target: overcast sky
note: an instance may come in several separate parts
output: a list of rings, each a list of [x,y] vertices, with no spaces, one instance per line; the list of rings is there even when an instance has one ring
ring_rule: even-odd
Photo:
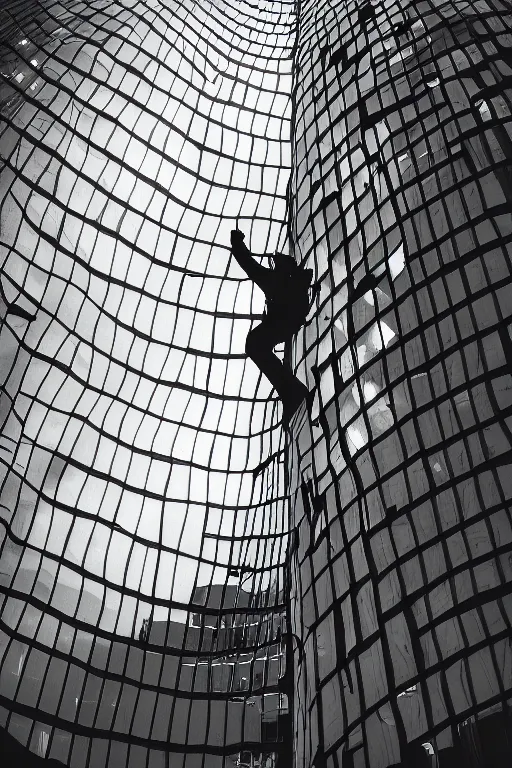
[[[85,565],[89,572],[167,600],[188,601],[195,583],[226,582],[227,570],[193,560],[133,542],[131,534],[188,555],[228,563],[230,548],[203,536],[203,531],[228,535],[282,530],[283,515],[262,506],[261,480],[253,487],[251,469],[280,447],[279,410],[268,406],[272,388],[244,355],[245,336],[264,308],[263,295],[249,283],[229,254],[229,233],[238,223],[255,253],[285,248],[285,195],[289,172],[290,60],[291,27],[273,25],[284,49],[247,41],[215,24],[206,5],[180,23],[158,4],[159,17],[145,3],[126,13],[118,36],[110,34],[102,46],[69,38],[44,62],[38,93],[18,112],[11,127],[0,122],[2,154],[9,162],[0,176],[3,286],[8,299],[32,311],[41,305],[32,324],[12,316],[0,333],[1,379],[11,397],[1,439],[17,446],[15,453],[2,455],[3,469],[13,475],[2,494],[3,513],[32,545]],[[241,549],[241,561],[261,567],[277,558],[254,543]],[[76,584],[69,571],[61,570],[58,581]],[[11,550],[9,568],[19,565],[19,553]],[[242,12],[234,28],[244,32]],[[102,594],[92,579],[86,589]],[[123,531],[101,524],[113,520]],[[25,566],[37,568],[36,556]],[[144,77],[127,71],[128,64]],[[18,479],[25,479],[18,496]]]

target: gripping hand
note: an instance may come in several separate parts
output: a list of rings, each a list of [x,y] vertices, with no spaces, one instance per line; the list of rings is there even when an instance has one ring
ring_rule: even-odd
[[[237,229],[231,231],[231,244],[232,248],[239,247],[243,242],[245,238],[245,234],[239,230]]]

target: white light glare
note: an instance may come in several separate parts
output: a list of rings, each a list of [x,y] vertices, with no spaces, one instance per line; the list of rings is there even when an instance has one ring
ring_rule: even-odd
[[[481,116],[485,119],[487,119],[490,115],[490,108],[487,102],[483,100],[479,103],[478,104],[478,108]]]
[[[358,450],[365,446],[366,441],[363,436],[359,430],[352,426],[348,428],[348,435],[350,439],[354,445]]]
[[[377,322],[373,328],[371,339],[376,349],[380,351],[383,347],[387,347],[388,343],[394,338],[396,334],[394,332],[387,324],[382,321],[380,321],[378,326]],[[380,326],[380,333],[379,330],[379,324]]]
[[[372,382],[366,381],[363,386],[363,397],[365,402],[372,400],[377,396],[378,392],[376,385]],[[357,405],[360,405],[360,398],[358,389],[357,384],[354,384],[352,391],[352,395]]]
[[[392,279],[394,280],[398,277],[405,267],[405,259],[403,245],[400,245],[398,249],[390,256],[388,260],[388,264]]]
[[[373,382],[365,382],[363,389],[363,392],[365,400],[366,401],[372,400],[378,394],[378,390],[376,386]]]
[[[417,686],[413,685],[398,695],[397,698],[403,697],[406,696],[410,696],[417,691]]]

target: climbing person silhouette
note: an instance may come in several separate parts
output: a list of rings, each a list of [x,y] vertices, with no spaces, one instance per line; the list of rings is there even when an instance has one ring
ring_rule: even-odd
[[[258,285],[265,295],[267,303],[263,321],[249,332],[246,342],[246,353],[264,374],[275,388],[283,404],[283,420],[286,424],[308,395],[308,390],[295,376],[286,364],[281,363],[273,351],[278,343],[289,341],[303,324],[313,303],[318,287],[313,288],[313,297],[310,302],[309,294],[313,273],[312,269],[305,269],[297,265],[293,258],[284,254],[263,254],[274,262],[273,268],[268,268],[256,262],[244,242],[245,236],[239,229],[231,231],[231,252],[238,263],[252,281]]]

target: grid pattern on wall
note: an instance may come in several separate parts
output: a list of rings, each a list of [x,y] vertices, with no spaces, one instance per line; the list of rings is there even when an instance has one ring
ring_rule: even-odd
[[[292,246],[297,260],[314,269],[323,286],[316,309],[289,352],[298,375],[316,393],[311,413],[300,410],[292,424],[289,453],[293,527],[291,614],[297,639],[294,668],[298,688],[294,710],[294,748],[298,766],[380,768],[398,764],[419,766],[510,765],[510,704],[512,700],[512,536],[510,502],[512,491],[512,366],[511,313],[512,5],[501,0],[465,0],[305,2],[300,5],[293,99],[291,203]]]
[[[0,726],[34,753],[74,767],[217,768],[242,764],[274,766],[288,706],[278,681],[284,674],[282,642],[287,524],[280,404],[243,349],[247,332],[263,313],[263,298],[229,256],[229,231],[239,225],[256,253],[286,248],[286,195],[290,164],[291,82],[295,33],[294,2],[257,1],[133,0],[11,0],[0,9],[0,260],[1,274],[0,375],[0,596]]]

